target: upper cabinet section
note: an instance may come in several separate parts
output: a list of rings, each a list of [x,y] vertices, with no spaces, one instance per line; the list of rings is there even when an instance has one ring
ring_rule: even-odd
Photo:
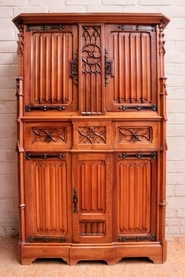
[[[62,115],[70,116],[79,115],[105,115],[109,113],[114,113],[132,111],[160,111],[159,95],[164,88],[165,84],[163,61],[164,51],[163,30],[170,20],[161,14],[115,14],[111,13],[95,14],[21,14],[12,20],[19,29],[18,51],[19,57],[19,76],[17,80],[18,94],[23,100],[18,102],[25,116]]]

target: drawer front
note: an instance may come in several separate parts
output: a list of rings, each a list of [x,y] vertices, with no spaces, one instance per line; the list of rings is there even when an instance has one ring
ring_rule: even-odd
[[[46,151],[47,150],[51,150],[51,151],[59,149],[71,148],[71,124],[68,122],[27,122],[24,126],[25,137],[24,138],[24,144],[26,149],[42,150]]]
[[[73,149],[89,150],[92,149],[110,149],[111,147],[111,121],[95,121],[90,120],[86,121],[79,121],[73,122]]]
[[[141,148],[155,148],[159,147],[159,122],[114,122],[113,124],[112,141],[113,148],[128,148],[132,149]]]

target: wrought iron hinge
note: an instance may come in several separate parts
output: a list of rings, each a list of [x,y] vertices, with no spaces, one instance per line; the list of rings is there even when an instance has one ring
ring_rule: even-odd
[[[47,153],[42,154],[38,154],[26,153],[26,160],[30,160],[34,158],[46,159],[51,158],[56,158],[61,159],[65,157],[65,154],[60,153],[55,155],[53,154],[45,154]]]
[[[113,76],[113,61],[109,60],[108,59],[108,53],[106,49],[105,52],[105,87],[108,83],[108,76],[114,77]]]
[[[131,105],[133,106],[129,105],[121,105],[123,106],[119,106],[118,109],[121,109],[119,110],[124,111],[130,109],[135,109],[139,111],[142,110],[150,110],[157,111],[157,105],[152,105],[148,106],[144,105]]]
[[[156,241],[156,235],[152,234],[153,235],[141,236],[120,236],[118,239],[118,241],[122,242],[135,241],[139,242],[142,241]]]
[[[55,241],[53,242],[57,241],[61,243],[65,242],[66,240],[66,238],[65,237],[61,237],[53,238],[45,236],[46,237],[40,237],[28,236],[28,242],[32,243],[36,241],[43,241],[47,243],[50,242]]]
[[[126,25],[120,24],[119,26],[118,24],[118,29],[122,30],[123,31],[136,31],[140,32],[138,31],[143,32],[156,32],[156,26],[152,26],[138,25]]]
[[[157,159],[157,152],[153,152],[149,153],[123,153],[119,154],[119,158],[126,159],[124,158],[134,157],[139,159],[142,158],[150,158]]]
[[[61,111],[65,110],[65,107],[60,105],[58,106],[45,106],[47,105],[41,106],[35,106],[27,105],[26,107],[25,105],[25,110],[26,112],[30,112],[34,110],[40,110],[46,112],[44,111],[52,110],[56,110]]]
[[[26,30],[27,32],[34,31],[40,31],[55,30],[61,30],[65,28],[65,26],[61,24],[56,24],[58,25],[28,25],[26,26]]]

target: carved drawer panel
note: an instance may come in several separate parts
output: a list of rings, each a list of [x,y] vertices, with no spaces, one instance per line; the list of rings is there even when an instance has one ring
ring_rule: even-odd
[[[115,122],[113,123],[112,144],[114,148],[117,148],[148,148],[157,148],[159,143],[159,131],[158,122]]]
[[[25,123],[24,129],[25,133],[25,137],[24,144],[26,149],[45,150],[53,150],[66,148],[70,148],[71,146],[71,124],[67,122],[27,122],[29,123]]]
[[[111,130],[111,121],[91,121],[87,121],[73,122],[73,143],[74,141],[73,148],[76,149],[110,149],[111,147],[111,136],[110,138]]]

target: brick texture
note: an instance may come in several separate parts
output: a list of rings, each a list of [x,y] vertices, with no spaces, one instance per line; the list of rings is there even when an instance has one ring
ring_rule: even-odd
[[[17,76],[17,57],[16,50],[17,30],[12,22],[12,18],[20,13],[31,12],[159,12],[163,13],[172,20],[165,30],[166,50],[165,64],[168,81],[168,88],[167,109],[168,113],[167,134],[168,149],[167,156],[167,188],[166,231],[167,235],[185,235],[185,119],[185,80],[184,76],[185,68],[185,0],[95,0],[93,1],[81,0],[0,0],[0,122],[1,126],[0,139],[0,236],[18,235],[17,187],[17,165],[15,148],[16,146],[16,109],[15,86],[15,79]]]

